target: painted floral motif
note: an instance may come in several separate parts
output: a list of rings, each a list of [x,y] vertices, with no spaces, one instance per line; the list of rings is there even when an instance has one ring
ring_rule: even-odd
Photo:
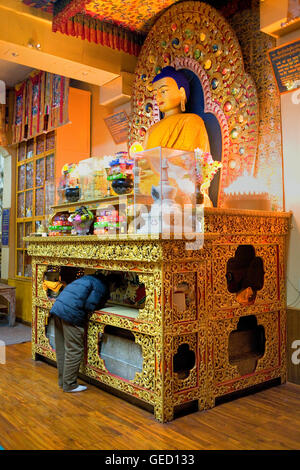
[[[92,1],[87,1],[85,7],[85,12],[89,15],[104,21],[112,22],[130,30],[145,32],[150,29],[155,19],[157,14],[176,2],[176,0],[116,0],[112,2],[105,0],[94,0]]]
[[[54,3],[58,0],[23,0],[23,3],[29,6],[42,9],[44,11],[48,11],[46,12],[52,13]]]

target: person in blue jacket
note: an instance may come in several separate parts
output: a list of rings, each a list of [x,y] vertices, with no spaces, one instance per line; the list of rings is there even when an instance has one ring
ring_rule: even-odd
[[[62,387],[64,392],[78,392],[86,390],[87,387],[77,383],[80,364],[83,356],[84,348],[84,333],[85,327],[89,314],[96,310],[103,308],[110,295],[110,291],[121,283],[121,275],[116,273],[105,276],[101,273],[97,272],[95,274],[82,276],[74,281],[67,285],[57,298],[50,312],[54,316],[55,330],[55,343],[59,386]]]

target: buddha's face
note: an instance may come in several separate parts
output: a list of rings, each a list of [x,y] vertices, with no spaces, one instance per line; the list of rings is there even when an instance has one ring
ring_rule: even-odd
[[[185,91],[182,86],[179,90],[177,83],[173,78],[169,77],[165,77],[153,83],[154,96],[158,105],[160,111],[166,115],[167,115],[173,112],[180,112],[180,106],[183,93],[185,99]]]

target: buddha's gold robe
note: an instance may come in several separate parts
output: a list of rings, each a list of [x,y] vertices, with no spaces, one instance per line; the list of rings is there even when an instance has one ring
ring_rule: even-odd
[[[200,116],[190,113],[179,113],[162,119],[162,120],[155,124],[148,130],[144,145],[146,150],[157,147],[171,148],[180,150],[193,151],[197,148],[199,148],[205,152],[210,152],[209,141],[205,125]]]

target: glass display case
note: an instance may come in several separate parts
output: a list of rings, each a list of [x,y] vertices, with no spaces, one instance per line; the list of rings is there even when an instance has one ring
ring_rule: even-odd
[[[92,157],[81,161],[77,164],[65,164],[61,170],[61,176],[56,179],[56,195],[55,204],[63,204],[69,202],[84,201],[88,201],[105,197],[110,195],[110,184],[107,180],[107,173],[104,165],[106,164],[103,158],[97,157]]]
[[[129,158],[127,152],[118,152],[114,155],[102,157],[93,157],[83,160],[78,163],[78,168],[79,184],[81,192],[81,200],[87,201],[88,200],[112,196],[117,196],[132,193],[133,187],[133,160]]]
[[[94,198],[94,172],[96,171],[95,158],[89,158],[84,160],[83,160],[78,163],[78,171],[80,191],[80,199],[86,201],[84,200],[89,200]]]
[[[123,234],[156,235],[164,234],[164,238],[173,233],[175,238],[188,238],[192,240],[195,233],[203,234],[203,198],[200,192],[199,173],[204,173],[204,167],[195,153],[191,152],[157,147],[157,148],[138,152],[128,158],[127,152],[119,152],[114,156],[110,156],[99,158],[95,157],[80,161],[78,164],[65,164],[62,169],[62,175],[56,185],[56,205],[52,207],[54,214],[63,211],[73,212],[78,207],[85,206],[94,212],[94,235],[103,235],[119,233]],[[70,185],[71,181],[76,181],[76,185]]]
[[[158,147],[141,152],[135,153],[134,178],[134,210],[135,232],[143,234],[174,234],[179,235],[202,232],[202,226],[203,204],[198,204],[197,189],[196,159],[194,152],[190,152]]]

